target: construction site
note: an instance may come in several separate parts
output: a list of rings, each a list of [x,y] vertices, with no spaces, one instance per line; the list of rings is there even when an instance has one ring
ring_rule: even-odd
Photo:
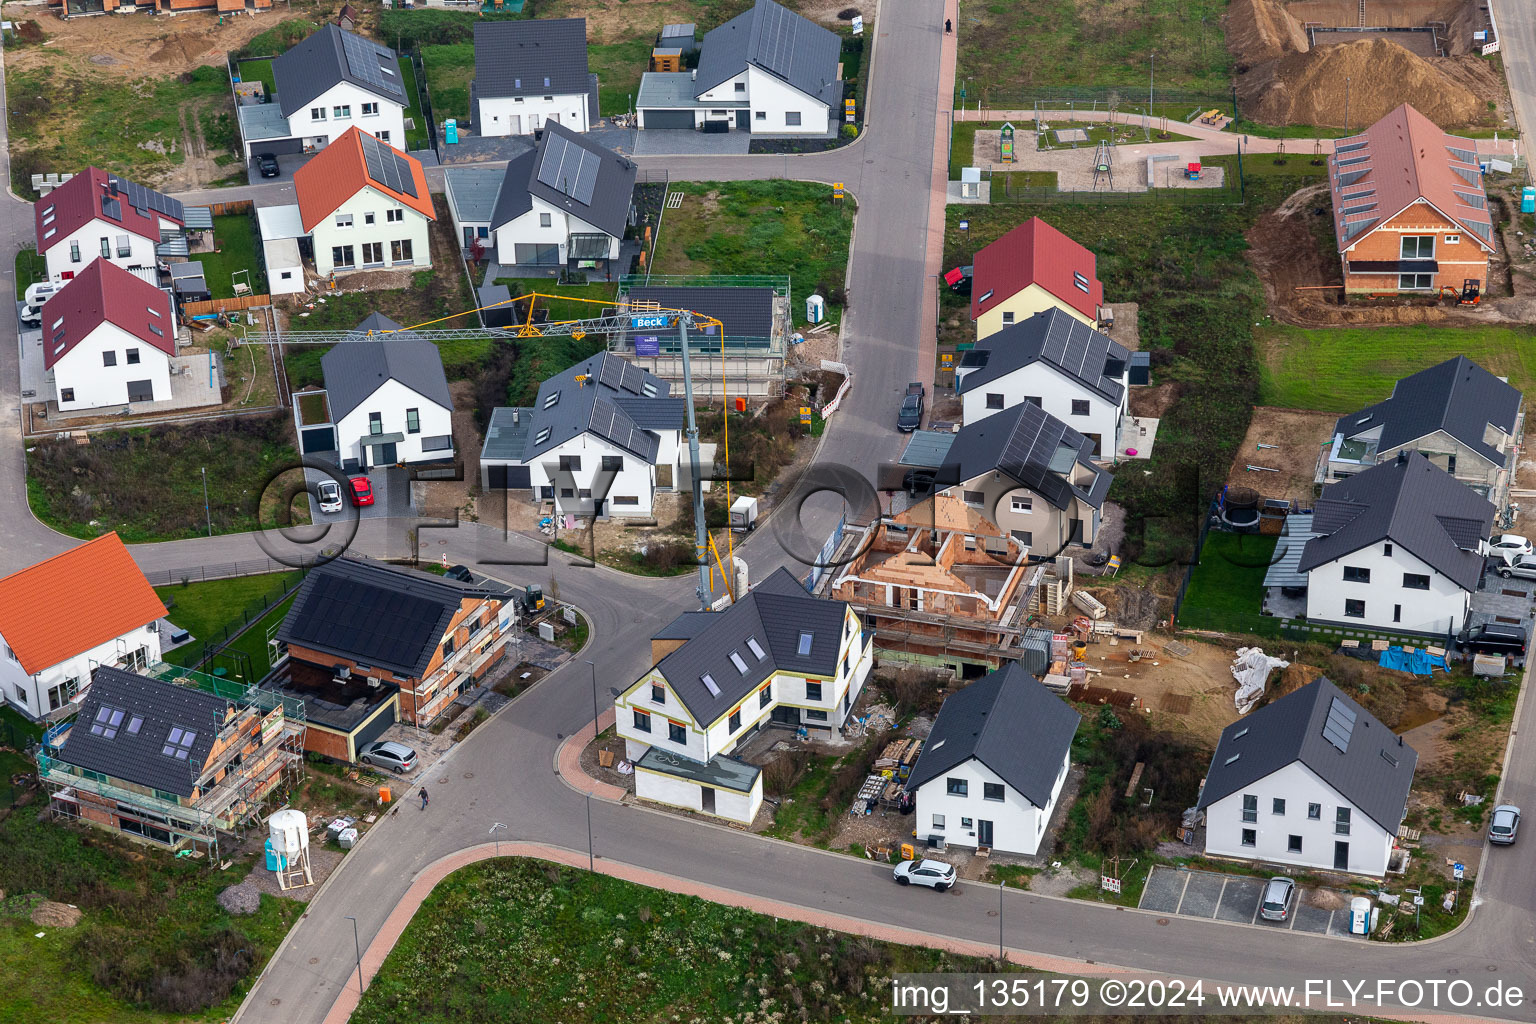
[[[1498,50],[1497,32],[1485,5],[1469,0],[1233,0],[1226,17],[1226,41],[1233,58],[1239,108],[1246,119],[1268,124],[1361,127],[1374,122],[1405,101],[1443,127],[1504,125],[1505,86],[1498,66],[1484,58]]]

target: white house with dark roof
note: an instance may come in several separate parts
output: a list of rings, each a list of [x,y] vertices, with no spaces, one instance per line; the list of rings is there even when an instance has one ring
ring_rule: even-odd
[[[529,490],[535,501],[553,501],[557,513],[585,516],[650,518],[655,489],[675,487],[683,474],[679,462],[687,457],[680,443],[686,412],[683,398],[672,395],[670,384],[609,353],[601,353],[543,382],[533,408],[497,409],[492,415],[497,434],[488,433],[481,463],[488,485]],[[515,435],[522,447],[518,455],[508,448],[508,440]]]
[[[756,815],[762,799],[760,770],[728,756],[739,744],[769,725],[815,729],[842,728],[857,700],[873,662],[873,647],[848,603],[815,598],[786,570],[781,567],[721,612],[686,612],[652,638],[652,668],[615,699],[616,729],[636,770],[636,794],[641,798],[749,824]]]
[[[1296,570],[1307,577],[1307,619],[1312,621],[1443,637],[1462,628],[1483,571],[1485,545],[1493,526],[1495,509],[1488,501],[1417,452],[1402,451],[1397,458],[1324,488],[1312,517],[1312,537],[1306,541]]]
[[[631,219],[633,190],[638,171],[634,162],[554,122],[545,129],[536,149],[509,161],[489,221],[496,259],[503,265],[559,266],[585,261],[618,259],[621,241]]]
[[[1371,466],[1394,459],[1401,451],[1416,451],[1494,503],[1503,504],[1512,478],[1518,441],[1523,433],[1523,396],[1520,391],[1462,355],[1398,380],[1389,398],[1339,419],[1319,461],[1317,482],[1325,483],[1348,478]]]
[[[1384,877],[1403,820],[1418,758],[1415,750],[1326,678],[1322,678],[1273,701],[1228,726],[1222,734],[1197,801],[1206,818],[1205,852],[1207,856]]]
[[[402,330],[399,324],[375,312],[357,330],[381,334],[379,341],[350,341],[333,346],[322,358],[327,400],[335,428],[339,454],[344,461],[356,459],[361,468],[453,459],[454,451],[452,432],[453,405],[437,345]]]
[[[1118,450],[1122,423],[1127,411],[1129,350],[1056,307],[979,339],[974,348],[964,353],[956,372],[956,385],[963,404],[963,421],[968,425],[1024,401],[1033,403],[1094,441],[1094,454],[1111,459]]]
[[[704,34],[697,70],[686,72],[652,72],[644,74],[636,101],[641,129],[692,129],[716,122],[757,135],[824,135],[837,126],[845,87],[839,78],[840,38],[834,33],[770,0],[757,0],[751,9]]]
[[[92,166],[33,203],[37,252],[44,258],[50,282],[68,281],[99,257],[123,269],[152,268],[157,265],[157,249],[162,242],[181,238],[187,217],[182,202]]]
[[[105,259],[97,259],[47,299],[42,311],[43,362],[61,411],[108,407],[169,400],[171,396],[171,360],[176,354],[177,321],[169,293]]]
[[[915,797],[914,828],[919,839],[933,837],[952,845],[1026,855],[1036,854],[1070,769],[1071,747],[1081,716],[1014,661],[947,697],[905,787]]]
[[[555,123],[575,133],[588,131],[598,119],[598,79],[589,70],[585,19],[579,18],[482,22],[474,26],[475,77],[471,85],[471,106],[476,132],[482,136],[530,135]]]

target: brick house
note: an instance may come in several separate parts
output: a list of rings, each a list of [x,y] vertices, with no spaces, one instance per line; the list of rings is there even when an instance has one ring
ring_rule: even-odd
[[[1447,134],[1406,103],[1360,134],[1337,141],[1328,165],[1335,226],[1346,294],[1376,293],[1431,294],[1448,287],[1459,293],[1469,281],[1482,288],[1487,279],[1488,256],[1493,252],[1491,219],[1474,141]]]

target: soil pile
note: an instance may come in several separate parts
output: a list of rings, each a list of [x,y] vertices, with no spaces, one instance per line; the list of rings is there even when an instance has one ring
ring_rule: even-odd
[[[1311,48],[1301,25],[1273,0],[1235,0],[1228,8],[1225,30],[1228,47],[1238,59],[1237,71],[1241,74],[1254,64],[1276,60],[1289,53],[1304,52]]]
[[[231,886],[220,892],[217,898],[220,905],[231,914],[242,915],[252,914],[259,910],[261,889],[249,878],[247,880]]]
[[[29,917],[33,924],[42,927],[62,928],[73,927],[78,924],[81,918],[81,911],[76,907],[54,901],[44,900],[33,909]]]
[[[1485,101],[1469,87],[1484,77],[1466,63],[1484,64],[1479,58],[1450,58],[1432,61],[1414,55],[1394,43],[1376,38],[1304,52],[1293,53],[1243,74],[1238,79],[1239,106],[1247,117],[1264,123],[1344,126],[1347,90],[1349,125],[1360,127],[1370,125],[1406,101],[1436,124],[1444,126],[1474,122],[1485,109]]]

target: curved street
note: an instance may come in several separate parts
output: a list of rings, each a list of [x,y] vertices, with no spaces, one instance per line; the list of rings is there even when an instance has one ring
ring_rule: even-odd
[[[356,981],[349,915],[355,916],[365,948],[418,873],[438,859],[487,841],[491,823],[506,823],[501,839],[546,844],[586,854],[590,811],[592,849],[600,864],[618,863],[788,905],[946,937],[995,943],[999,928],[990,889],[962,886],[954,897],[919,899],[891,884],[886,867],[598,798],[589,799],[558,774],[560,743],[592,723],[593,707],[646,670],[651,632],[694,604],[692,576],[657,581],[574,564],[568,556],[516,535],[506,538],[489,523],[421,531],[421,557],[463,562],[510,584],[559,582],[561,598],[580,606],[592,623],[588,649],[494,717],[422,777],[436,798],[427,812],[399,803],[342,862],[264,971],[237,1017],[246,1024],[322,1022],[339,995]],[[844,359],[856,372],[850,396],[827,430],[818,459],[871,473],[875,459],[895,456],[901,440],[890,427],[904,381],[931,377],[936,273],[939,268],[954,41],[941,28],[954,3],[886,0],[877,19],[865,137],[842,151],[806,156],[667,160],[673,178],[708,179],[785,176],[846,183],[860,204],[849,272],[850,313],[845,322]],[[1470,923],[1439,941],[1408,945],[1368,944],[1136,912],[1009,891],[1002,919],[1003,940],[1012,950],[1194,978],[1261,984],[1297,984],[1306,979],[1456,979],[1536,988],[1536,887],[1536,845],[1526,843],[1483,858]],[[16,348],[8,345],[0,362],[0,391],[11,414],[0,438],[4,534],[0,570],[17,570],[76,543],[40,525],[27,509]],[[265,556],[256,536],[240,535],[136,546],[133,555],[147,571],[185,569]],[[374,557],[407,555],[409,522],[365,521],[352,546]],[[1500,799],[1536,805],[1536,759],[1515,742]],[[753,535],[742,550],[756,580],[781,563],[805,571],[780,548],[773,527]],[[33,233],[31,208],[9,196],[0,203],[0,236],[13,250]],[[804,529],[813,549],[825,533],[829,504],[820,502]],[[1536,1004],[1482,1012],[1492,1018],[1536,1019]],[[1516,737],[1536,713],[1522,700],[1515,722]],[[1531,44],[1529,25],[1517,41],[1506,36],[1505,52]],[[16,327],[8,307],[0,310],[0,330]]]

